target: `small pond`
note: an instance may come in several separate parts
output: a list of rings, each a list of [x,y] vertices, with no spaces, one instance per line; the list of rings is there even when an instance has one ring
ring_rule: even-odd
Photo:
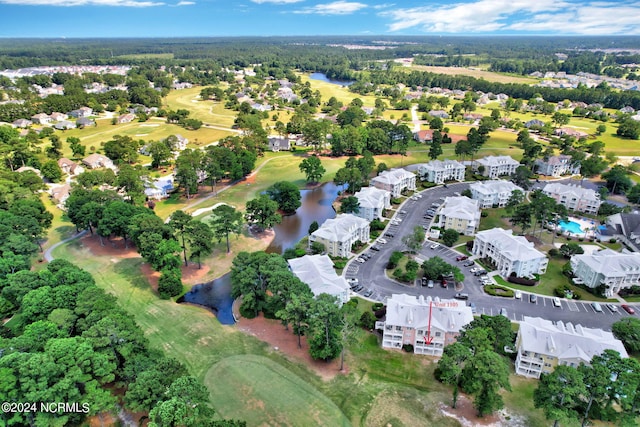
[[[317,73],[311,73],[310,75],[310,79],[315,80],[321,81],[342,86],[348,86],[354,83],[354,81],[346,80],[338,80],[329,78],[323,73],[315,72]]]

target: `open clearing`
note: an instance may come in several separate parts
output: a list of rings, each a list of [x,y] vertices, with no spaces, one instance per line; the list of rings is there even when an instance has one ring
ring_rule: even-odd
[[[537,82],[537,79],[525,77],[515,76],[492,72],[475,68],[454,67],[434,66],[414,65],[408,68],[402,68],[403,70],[416,71],[423,71],[440,74],[451,75],[463,75],[476,78],[481,78],[488,81],[502,83],[517,83],[532,84]]]

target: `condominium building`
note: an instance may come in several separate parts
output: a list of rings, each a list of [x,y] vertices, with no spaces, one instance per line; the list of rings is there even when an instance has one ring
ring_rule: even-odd
[[[473,183],[469,186],[473,199],[478,201],[481,208],[502,207],[506,205],[515,190],[521,191],[524,195],[525,190],[509,181],[503,180],[491,180],[489,181],[480,181]]]
[[[616,339],[611,332],[598,329],[593,329],[560,321],[554,322],[540,318],[524,316],[523,320],[519,324],[519,329],[516,340],[517,355],[515,365],[516,374],[527,377],[539,379],[542,372],[546,374],[552,372],[556,366],[563,365],[577,367],[582,363],[589,365],[593,357],[601,354],[608,349],[615,350],[624,358],[629,357],[621,341]]]
[[[326,220],[319,229],[313,232],[309,237],[309,248],[313,242],[318,242],[324,245],[327,254],[337,257],[350,257],[352,245],[357,241],[368,242],[370,238],[369,231],[370,233],[369,221],[351,214],[340,214],[336,218]]]
[[[383,219],[383,213],[385,209],[391,208],[391,202],[390,204],[391,194],[389,191],[384,190],[373,187],[365,187],[353,195],[358,199],[359,205],[359,211],[353,214],[372,222],[373,219]]]
[[[513,273],[519,277],[530,277],[536,274],[545,274],[548,263],[548,259],[545,254],[535,249],[533,243],[528,241],[522,236],[513,236],[513,230],[506,230],[499,228],[493,228],[493,229],[477,232],[472,252],[474,256],[481,258],[487,258],[495,267],[503,277],[507,277]]]
[[[601,204],[600,195],[595,190],[572,184],[550,183],[543,188],[543,193],[554,199],[557,203],[561,203],[569,210],[591,214],[597,214]]]
[[[458,161],[446,159],[445,161],[434,160],[428,163],[420,165],[418,171],[421,180],[441,184],[447,181],[453,180],[460,181],[464,181],[465,175],[465,166]]]
[[[371,186],[384,190],[389,191],[394,198],[399,197],[404,190],[416,190],[416,175],[403,169],[389,169],[391,170],[384,171],[370,181]]]
[[[386,317],[384,321],[376,322],[376,328],[383,331],[382,348],[400,349],[404,345],[412,345],[414,353],[441,357],[445,346],[453,343],[463,327],[473,320],[472,309],[463,302],[455,300],[442,300],[435,298],[421,296],[417,297],[404,294],[394,294],[387,301]]]
[[[601,285],[605,285],[605,296],[612,297],[622,289],[640,285],[640,253],[635,252],[627,253],[616,252],[610,249],[606,249],[588,254],[573,255],[570,261],[574,276],[587,286],[591,288],[595,288]]]
[[[569,174],[580,174],[580,164],[574,164],[571,160],[571,156],[567,155],[550,156],[547,160],[541,159],[537,159],[534,165],[538,174],[548,176],[558,177]]]
[[[473,235],[479,226],[481,214],[479,207],[479,202],[464,196],[458,197],[446,197],[444,202],[439,212],[438,219],[439,217],[438,226],[447,229],[453,229],[465,235]]]
[[[490,178],[497,178],[500,176],[509,175],[513,174],[520,163],[509,156],[489,156],[475,160],[477,161],[476,169],[479,170],[479,166],[485,167],[481,174]]]
[[[349,300],[349,286],[344,277],[337,275],[333,264],[328,255],[306,255],[299,258],[294,258],[287,261],[291,270],[295,276],[308,285],[314,295],[318,296],[323,293],[326,293],[337,297],[342,305]]]

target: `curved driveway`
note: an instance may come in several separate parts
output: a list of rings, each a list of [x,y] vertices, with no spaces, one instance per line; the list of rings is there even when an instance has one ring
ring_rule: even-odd
[[[401,242],[402,236],[410,234],[414,226],[430,224],[423,216],[433,203],[441,204],[445,196],[452,196],[470,187],[467,183],[448,184],[448,189],[440,186],[425,190],[421,192],[422,197],[417,200],[410,198],[398,208],[394,217],[403,219],[398,225],[389,225],[383,234],[392,233],[394,237],[385,237],[387,244],[372,243],[381,249],[377,252],[370,249],[366,251],[372,257],[362,264],[352,260],[345,269],[343,273],[347,279],[355,277],[364,288],[360,291],[361,295],[369,289],[372,293],[369,298],[384,303],[393,293],[404,293],[416,296],[420,295],[444,298],[452,298],[457,291],[469,294],[469,301],[476,304],[477,314],[498,315],[501,308],[505,308],[511,321],[520,321],[525,316],[540,317],[554,321],[560,320],[589,327],[610,330],[613,323],[629,315],[621,308],[616,312],[612,312],[602,303],[602,313],[595,312],[589,302],[561,300],[561,307],[554,307],[551,297],[539,295],[535,303],[529,303],[529,293],[523,292],[522,299],[494,297],[484,293],[480,284],[475,276],[468,271],[471,267],[464,267],[462,262],[457,263],[454,258],[461,254],[442,245],[435,249],[430,249],[431,242],[427,240],[415,258],[425,260],[433,256],[439,256],[449,263],[457,265],[465,276],[464,281],[455,288],[450,284],[446,289],[437,285],[433,288],[423,287],[419,285],[409,286],[388,278],[385,273],[385,266],[393,251],[402,251],[407,249]],[[640,306],[634,306],[638,313]]]

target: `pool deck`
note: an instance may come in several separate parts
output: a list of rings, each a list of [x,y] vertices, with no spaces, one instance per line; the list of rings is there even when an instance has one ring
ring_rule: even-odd
[[[580,228],[584,232],[580,233],[571,233],[572,236],[581,237],[593,236],[597,227],[599,226],[599,222],[586,218],[581,218],[570,216],[569,215],[568,220],[579,224]],[[566,231],[563,233],[566,234]]]

